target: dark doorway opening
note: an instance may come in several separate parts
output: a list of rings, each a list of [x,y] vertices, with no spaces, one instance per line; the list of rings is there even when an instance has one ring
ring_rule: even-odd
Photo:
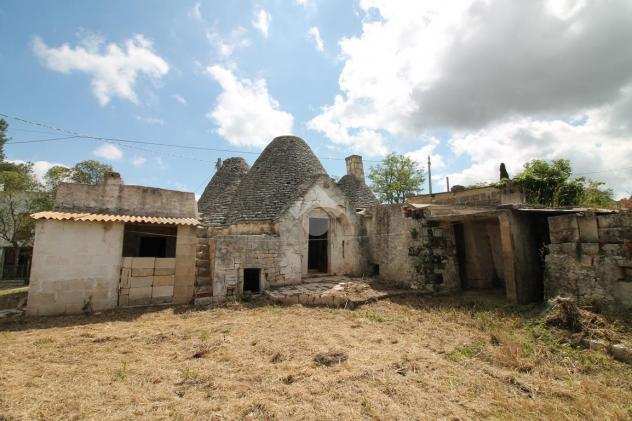
[[[244,292],[256,293],[260,293],[260,279],[261,269],[257,268],[244,268],[244,281],[243,288]]]
[[[137,224],[126,224],[124,229],[123,252],[123,257],[146,257],[169,258],[175,257],[175,253],[177,238],[177,227],[169,225]]]
[[[329,220],[326,218],[309,218],[309,229],[308,252],[308,271],[322,273],[327,273],[328,265],[328,242]]]

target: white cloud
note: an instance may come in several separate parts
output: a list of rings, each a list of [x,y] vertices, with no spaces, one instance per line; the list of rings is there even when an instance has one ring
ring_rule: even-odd
[[[67,166],[63,164],[46,161],[36,161],[32,162],[33,166],[33,172],[39,182],[44,183],[44,177],[47,171],[54,166],[58,166],[67,167]],[[21,160],[17,159],[18,160],[9,160],[7,161],[16,164],[24,164],[28,162],[28,161]]]
[[[207,40],[213,45],[218,55],[222,58],[230,57],[236,50],[245,48],[251,45],[251,41],[247,36],[247,31],[243,26],[238,26],[231,31],[227,36],[222,36],[217,29],[213,28],[208,30],[206,33]]]
[[[295,0],[297,4],[303,7],[308,7],[312,5],[313,4],[313,0]]]
[[[154,117],[148,117],[138,116],[138,115],[134,117],[139,121],[152,125],[157,125],[164,126],[164,120]]]
[[[277,136],[291,133],[294,119],[291,114],[281,110],[278,101],[271,97],[267,89],[266,81],[262,79],[252,81],[248,79],[238,79],[231,70],[218,65],[214,65],[207,68],[208,73],[215,79],[222,89],[214,108],[206,115],[218,125],[218,133],[232,144],[240,146],[264,146],[273,138]]]
[[[516,171],[527,159],[569,157],[578,171],[610,169],[608,162],[619,162],[621,156],[631,156],[626,142],[632,132],[632,51],[626,47],[632,43],[632,3],[626,0],[600,1],[542,0],[511,2],[500,0],[469,0],[412,2],[403,0],[360,0],[360,8],[364,15],[361,35],[341,39],[339,44],[344,65],[339,77],[340,92],[308,124],[308,128],[321,132],[333,142],[362,148],[364,140],[353,137],[358,133],[380,133],[379,151],[387,151],[398,141],[397,149],[402,149],[401,139],[431,138],[439,132],[454,140],[446,145],[472,163],[470,167],[454,176],[474,181],[490,176],[495,179],[499,163],[504,161]],[[611,182],[617,191],[629,190],[630,172],[617,177],[600,172],[593,175]],[[586,125],[569,123],[583,114],[591,117]]]
[[[123,152],[119,148],[112,144],[107,143],[100,146],[92,152],[94,155],[103,158],[110,160],[120,160],[123,156]]]
[[[318,50],[322,52],[324,51],[324,44],[322,39],[318,28],[314,26],[309,29],[308,33],[310,37],[314,42],[317,49]]]
[[[189,10],[188,15],[191,18],[198,21],[204,21],[203,14],[202,16],[201,9],[201,2],[196,2],[193,7]]]
[[[188,104],[186,99],[182,96],[178,94],[175,94],[171,96],[179,103],[183,105],[187,105]]]
[[[251,22],[253,27],[259,30],[266,39],[267,39],[269,30],[270,23],[272,19],[271,15],[265,9],[261,8],[255,12],[255,19]]]
[[[152,81],[156,81],[169,72],[169,66],[166,61],[155,53],[151,42],[139,34],[125,41],[123,47],[110,42],[104,49],[102,40],[91,36],[82,40],[79,46],[74,47],[64,44],[59,47],[49,47],[38,37],[33,38],[33,50],[45,66],[51,70],[63,73],[69,73],[74,70],[90,74],[93,93],[102,106],[107,105],[114,96],[125,99],[137,104],[138,98],[135,89],[138,77],[142,75]]]
[[[404,154],[409,157],[414,161],[422,168],[426,169],[429,155],[431,159],[432,170],[442,171],[445,167],[445,163],[442,156],[434,151],[440,143],[439,139],[435,138],[430,138],[424,146],[416,150]]]
[[[136,166],[134,167],[139,167],[143,165],[147,160],[145,157],[141,156],[136,156],[132,161],[132,165]]]

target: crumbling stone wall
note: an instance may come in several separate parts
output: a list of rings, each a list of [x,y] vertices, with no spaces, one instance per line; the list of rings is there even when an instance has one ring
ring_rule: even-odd
[[[213,239],[215,247],[213,275],[213,297],[219,299],[226,296],[241,295],[243,291],[243,268],[261,268],[260,288],[262,289],[279,284],[284,284],[287,273],[293,269],[280,257],[281,245],[280,237],[273,235],[227,235],[225,236],[218,236]]]
[[[551,243],[548,247],[548,254],[546,258],[545,281],[545,296],[549,298],[559,295],[573,297],[583,304],[598,306],[608,310],[632,310],[632,213],[616,214],[598,215],[592,214],[556,216],[548,218]]]
[[[458,265],[453,233],[450,224],[427,220],[421,217],[410,217],[405,215],[401,205],[379,205],[368,209],[364,224],[367,238],[368,261],[369,265],[379,265],[379,277],[382,281],[398,286],[430,292],[436,292],[458,289]]]

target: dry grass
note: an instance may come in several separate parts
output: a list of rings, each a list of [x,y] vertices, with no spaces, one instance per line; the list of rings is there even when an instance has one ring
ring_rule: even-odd
[[[505,307],[497,298],[469,296],[463,298],[405,299],[378,302],[356,310],[244,305],[201,311],[186,309],[163,309],[148,313],[120,311],[88,317],[79,316],[33,320],[0,326],[0,413],[9,419],[148,418],[202,419],[247,418],[355,419],[362,418],[412,419],[438,417],[528,419],[629,419],[632,415],[632,368],[594,351],[579,350],[566,345],[526,308]],[[338,351],[349,358],[329,366],[316,363],[316,355]]]

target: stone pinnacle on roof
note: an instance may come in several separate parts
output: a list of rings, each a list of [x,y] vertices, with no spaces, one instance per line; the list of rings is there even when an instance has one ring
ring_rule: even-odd
[[[281,214],[308,190],[316,179],[326,174],[325,170],[306,142],[301,138],[293,136],[282,136],[274,139],[265,149],[256,161],[246,176],[242,179],[230,210],[227,222],[231,224],[240,222],[274,220],[281,216]]]
[[[237,157],[225,159],[206,187],[198,202],[198,210],[204,223],[210,226],[221,226],[225,225],[227,215],[234,197],[243,177],[247,174],[249,167],[243,158]]]

